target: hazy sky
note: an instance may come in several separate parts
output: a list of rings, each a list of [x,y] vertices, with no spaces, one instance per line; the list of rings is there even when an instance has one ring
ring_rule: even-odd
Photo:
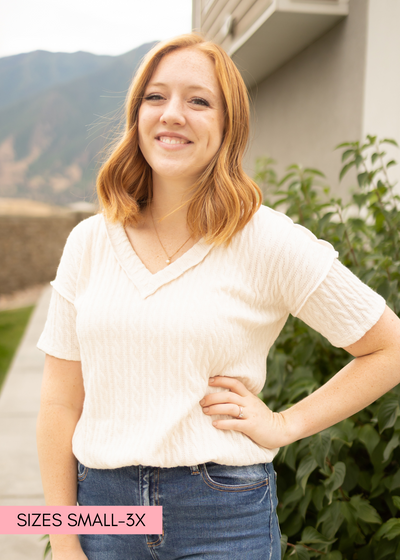
[[[191,31],[191,0],[6,0],[0,0],[0,57],[41,49],[56,52],[73,52],[82,50],[98,54],[118,55],[128,51],[146,42],[165,39],[183,33]]]

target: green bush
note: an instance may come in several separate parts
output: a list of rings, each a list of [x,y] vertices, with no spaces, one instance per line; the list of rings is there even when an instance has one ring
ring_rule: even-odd
[[[282,532],[282,558],[306,560],[310,558],[371,560],[400,559],[400,447],[400,387],[398,386],[377,401],[350,418],[318,434],[294,443],[281,449],[274,462],[278,474],[279,516]],[[365,143],[349,142],[337,146],[343,150],[340,180],[351,167],[357,170],[358,188],[346,206],[340,199],[331,198],[320,171],[292,165],[283,179],[278,181],[273,168],[273,160],[266,158],[259,159],[256,180],[268,195],[264,204],[283,211],[295,221],[310,229],[317,237],[329,241],[339,252],[341,261],[368,285],[383,296],[394,311],[400,313],[399,197],[394,192],[386,170],[397,162],[388,159],[384,149],[386,145],[397,145],[395,141],[368,136]],[[267,383],[263,391],[264,400],[274,411],[282,411],[324,384],[352,358],[343,350],[332,347],[322,336],[291,316],[269,354]]]
[[[20,343],[30,317],[33,310],[33,306],[22,308],[9,310],[0,312],[0,390],[5,379],[8,370],[10,366],[15,353]]]

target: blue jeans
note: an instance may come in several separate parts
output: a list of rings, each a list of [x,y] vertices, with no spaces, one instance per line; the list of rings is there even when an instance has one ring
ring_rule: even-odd
[[[161,505],[163,509],[163,533],[158,535],[80,535],[80,543],[89,560],[184,560],[188,559],[207,560],[280,560],[280,532],[277,515],[276,475],[272,463],[265,463],[247,466],[228,466],[210,462],[198,466],[166,468],[133,466],[109,470],[88,468],[78,462],[78,504],[83,505]]]

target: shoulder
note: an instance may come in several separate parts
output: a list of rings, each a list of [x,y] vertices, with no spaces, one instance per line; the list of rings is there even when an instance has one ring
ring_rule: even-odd
[[[83,247],[92,238],[97,236],[99,232],[104,226],[104,216],[100,213],[85,219],[79,222],[71,231],[68,237],[67,244],[76,248]]]
[[[81,221],[74,227],[72,231],[76,237],[83,237],[89,235],[94,232],[98,231],[99,228],[101,228],[104,222],[104,218],[102,212],[97,214],[89,217]]]
[[[75,302],[77,281],[83,275],[87,274],[87,268],[90,257],[88,259],[88,250],[92,246],[91,239],[96,239],[96,235],[100,227],[102,227],[103,217],[101,214],[97,214],[81,221],[72,229],[67,239],[57,271],[56,277],[52,284],[56,291],[71,303]]]
[[[277,249],[286,251],[293,250],[297,251],[300,248],[320,248],[324,247],[325,250],[332,251],[336,253],[333,247],[329,242],[317,238],[310,230],[299,224],[294,223],[287,215],[272,209],[262,204],[249,223],[249,234],[257,238],[258,242],[266,245],[270,248],[274,245]]]

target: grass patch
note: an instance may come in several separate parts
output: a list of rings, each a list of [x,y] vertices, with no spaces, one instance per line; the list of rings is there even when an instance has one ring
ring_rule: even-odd
[[[31,306],[22,308],[4,311],[0,312],[0,390],[4,381],[6,374],[23,335],[29,319],[34,308],[34,306]]]

